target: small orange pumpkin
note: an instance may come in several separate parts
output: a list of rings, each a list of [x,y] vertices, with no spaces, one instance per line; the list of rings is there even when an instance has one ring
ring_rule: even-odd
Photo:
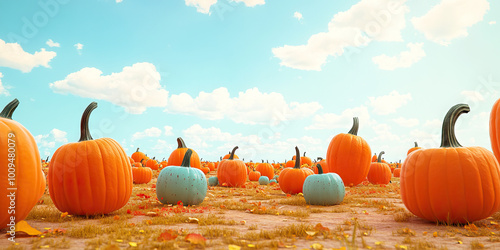
[[[390,182],[391,178],[391,172],[390,168],[387,163],[383,163],[381,159],[382,154],[386,153],[382,150],[379,154],[377,162],[372,162],[367,176],[368,181],[373,184],[387,184]]]
[[[304,182],[307,176],[314,174],[312,170],[308,168],[303,167],[302,169],[300,166],[300,160],[296,160],[294,168],[287,168],[283,169],[278,178],[279,185],[282,191],[287,194],[296,194],[302,192]],[[300,159],[300,153],[298,147],[295,147],[296,153],[296,159]]]
[[[178,148],[173,151],[170,155],[167,162],[167,167],[170,166],[181,166],[184,156],[188,149],[185,144],[182,138],[180,136],[178,139],[177,137]],[[190,160],[190,166],[194,168],[197,168],[201,170],[201,162],[199,157],[197,153],[192,149],[192,154]]]
[[[150,182],[152,178],[152,169],[148,167],[144,167],[140,166],[142,167],[132,167],[133,178],[133,182],[137,184],[145,184]]]
[[[218,168],[217,175],[218,180],[221,185],[226,185],[230,187],[240,187],[244,185],[248,177],[247,172],[247,168],[243,161],[238,159],[234,159],[236,149],[239,147],[237,146],[233,148],[233,149],[229,157],[220,163]]]

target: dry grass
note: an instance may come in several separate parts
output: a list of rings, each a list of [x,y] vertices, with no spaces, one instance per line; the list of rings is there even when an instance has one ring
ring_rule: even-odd
[[[399,222],[408,222],[410,219],[411,218],[415,216],[411,213],[407,211],[402,211],[404,212],[397,212],[393,214],[394,221]]]

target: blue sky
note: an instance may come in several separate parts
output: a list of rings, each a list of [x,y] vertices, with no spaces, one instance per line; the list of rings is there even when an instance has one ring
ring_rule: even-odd
[[[90,126],[94,138],[109,137],[118,141],[129,155],[138,147],[150,156],[167,157],[176,146],[176,138],[180,137],[204,159],[216,160],[238,144],[238,155],[248,160],[264,159],[282,161],[292,156],[296,145],[310,157],[324,157],[331,138],[350,129],[354,115],[361,119],[359,134],[369,143],[373,152],[386,151],[385,158],[390,161],[402,161],[415,140],[424,148],[439,147],[442,120],[448,109],[458,103],[469,103],[472,112],[461,117],[456,126],[457,137],[463,146],[481,146],[491,150],[488,132],[489,111],[500,95],[500,76],[498,72],[500,32],[496,17],[500,16],[498,2],[482,0],[407,1],[403,0],[319,1],[224,0],[114,1],[24,0],[0,2],[0,102],[2,106],[17,97],[21,103],[13,117],[30,130],[37,141],[42,158],[50,155],[61,145],[78,140],[81,114],[89,102],[96,101],[100,105],[92,114]]]

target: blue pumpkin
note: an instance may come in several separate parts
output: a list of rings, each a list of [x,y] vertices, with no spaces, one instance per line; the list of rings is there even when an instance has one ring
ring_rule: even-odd
[[[269,183],[278,183],[276,179],[275,180],[274,178],[270,180]]]
[[[188,149],[184,156],[181,166],[172,166],[162,169],[157,179],[156,190],[157,197],[160,202],[164,204],[177,204],[179,200],[185,205],[197,205],[204,201],[207,191],[207,181],[204,173],[200,169],[190,167],[190,159],[193,152],[191,149]]]
[[[268,185],[269,183],[269,177],[265,176],[261,176],[258,180],[259,185]]]
[[[334,173],[328,173],[324,174],[320,164],[317,164],[318,174],[311,175],[306,178],[303,185],[303,195],[305,199],[307,204],[316,205],[334,205],[339,204],[343,201],[345,194],[345,189],[344,184],[341,178],[338,174]]]
[[[217,186],[219,184],[218,179],[216,176],[211,176],[213,177],[209,177],[208,180],[208,185],[211,186]]]

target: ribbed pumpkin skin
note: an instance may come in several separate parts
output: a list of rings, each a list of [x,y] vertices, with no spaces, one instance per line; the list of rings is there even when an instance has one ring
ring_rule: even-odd
[[[250,172],[249,175],[249,180],[252,181],[258,181],[261,176],[261,173],[257,171],[254,170]]]
[[[390,182],[392,175],[391,171],[389,166],[385,163],[372,162],[367,176],[369,182],[373,184],[387,184]]]
[[[492,153],[482,147],[464,147],[460,148],[439,148],[418,150],[409,155],[403,164],[400,179],[402,200],[409,211],[422,218],[432,221],[440,221],[456,223],[467,223],[483,219],[488,217],[500,209],[500,186],[499,165]]]
[[[371,150],[367,142],[361,137],[355,135],[342,133],[335,136],[330,142],[327,153],[327,161],[329,172],[337,173],[342,179],[346,186],[356,186],[366,179],[372,158],[371,154]]]
[[[266,176],[261,176],[258,180],[259,185],[268,185],[269,183],[269,178]]]
[[[127,203],[131,195],[133,179],[132,171],[129,159],[121,146],[114,140],[110,138],[99,138],[101,139],[66,144],[57,149],[50,161],[48,175],[49,192],[55,206],[62,212],[67,212],[74,215],[83,215],[106,214],[121,208]]]
[[[37,145],[31,133],[21,124],[13,120],[4,118],[0,118],[0,145],[2,145],[0,152],[0,170],[3,172],[0,175],[0,229],[5,228],[10,221],[10,216],[15,216],[15,222],[24,220],[34,206],[43,194],[45,190],[46,181],[42,170],[41,161]],[[8,214],[10,199],[7,195],[12,191],[6,189],[11,187],[8,181],[8,166],[9,162],[8,151],[8,133],[12,131],[15,133],[14,141],[15,139],[16,163],[16,176],[17,186],[16,197],[15,214]]]
[[[489,130],[490,139],[492,150],[498,162],[499,161],[500,163],[500,99],[498,99],[494,104],[490,113]]]
[[[179,140],[182,140],[181,138],[177,138],[179,144],[178,148],[173,151],[170,155],[167,161],[167,167],[170,166],[179,166],[182,164],[184,156],[188,149],[185,145],[183,145],[185,147],[181,147],[180,144]],[[201,170],[201,162],[199,157],[197,153],[193,150],[190,161],[190,166]],[[184,142],[182,141],[182,145]]]
[[[401,168],[396,168],[395,170],[394,168],[393,176],[396,177],[400,177],[401,172]]]
[[[342,180],[338,174],[332,173],[327,173],[325,174],[317,174],[308,176],[304,182],[303,187],[303,194],[307,204],[316,205],[334,205],[339,204],[343,201],[345,194],[345,189],[344,184]]]
[[[148,183],[151,181],[152,177],[152,169],[148,167],[132,167],[133,177],[133,183],[138,184],[143,184]]]
[[[314,172],[310,169],[305,167],[300,169],[294,168],[287,168],[283,169],[278,178],[278,182],[282,191],[287,194],[295,194],[302,193],[303,185],[306,178],[311,175],[314,175]]]
[[[244,163],[240,160],[223,160],[219,165],[217,172],[217,177],[220,185],[226,183],[230,187],[239,187],[244,185],[248,177],[247,172],[247,168]]]
[[[255,170],[261,173],[261,176],[266,176],[270,179],[272,179],[274,176],[274,169],[271,164],[267,163],[259,163],[256,168]]]

